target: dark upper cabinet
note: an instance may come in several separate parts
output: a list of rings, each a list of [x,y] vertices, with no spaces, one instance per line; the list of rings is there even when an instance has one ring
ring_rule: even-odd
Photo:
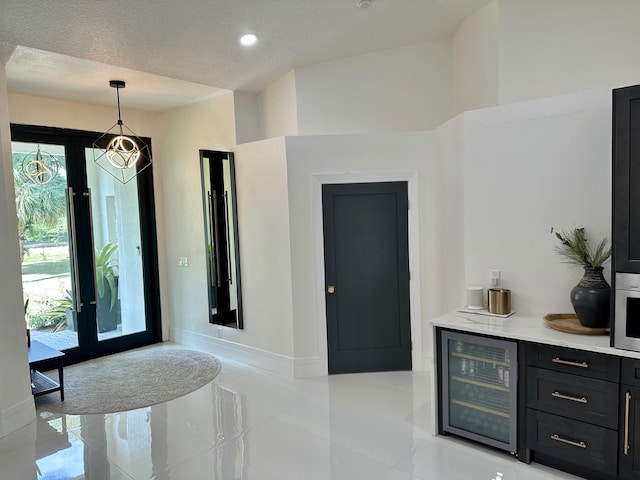
[[[613,220],[613,264],[615,272],[640,273],[640,85],[613,89]]]

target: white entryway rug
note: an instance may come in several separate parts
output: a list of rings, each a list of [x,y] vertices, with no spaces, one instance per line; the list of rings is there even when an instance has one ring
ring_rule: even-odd
[[[140,408],[174,399],[198,389],[213,380],[220,370],[220,363],[213,355],[177,347],[152,346],[92,360],[64,368],[64,381],[65,401],[61,403],[59,391],[36,398],[36,410],[70,414],[102,414],[125,411]],[[57,371],[46,372],[53,379],[57,381]]]

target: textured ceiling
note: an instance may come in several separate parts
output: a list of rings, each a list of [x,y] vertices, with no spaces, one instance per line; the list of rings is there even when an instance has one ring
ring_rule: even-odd
[[[359,9],[355,0],[57,0],[0,0],[0,60],[5,63],[10,91],[105,103],[113,100],[113,91],[107,86],[110,78],[126,79],[129,106],[151,110],[172,107],[226,90],[260,91],[292,68],[355,55],[450,37],[465,17],[487,4],[491,0],[372,0],[369,8]],[[237,39],[249,30],[258,36],[260,43],[250,48],[240,47]]]

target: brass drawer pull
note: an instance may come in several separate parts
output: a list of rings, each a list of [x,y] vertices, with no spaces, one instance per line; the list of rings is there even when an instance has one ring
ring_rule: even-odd
[[[587,404],[588,402],[587,398],[583,396],[584,397],[575,397],[562,394],[560,392],[556,391],[551,394],[554,397],[562,399],[569,400],[580,403]]]
[[[564,443],[581,448],[585,449],[587,448],[587,444],[583,441],[579,442],[577,442],[560,437],[558,434],[551,435],[551,439],[560,442]]]
[[[563,360],[558,357],[551,359],[552,363],[557,363],[565,365],[574,366],[584,368],[589,368],[589,367],[588,363],[584,361],[580,363],[566,360]]]

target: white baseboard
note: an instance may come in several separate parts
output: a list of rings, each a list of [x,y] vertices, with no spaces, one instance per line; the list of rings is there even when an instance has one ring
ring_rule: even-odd
[[[328,365],[318,357],[308,357],[304,358],[298,358],[294,359],[294,376],[297,378],[302,378],[315,377],[328,376]]]
[[[319,357],[294,358],[222,339],[187,330],[175,328],[172,332],[172,341],[179,344],[267,370],[284,376],[298,378],[328,376],[328,367],[325,361]],[[414,371],[433,371],[433,357],[425,354],[422,358],[421,368],[414,368]]]
[[[433,355],[431,353],[423,355],[422,359],[422,363],[423,371],[429,372],[433,372],[434,370],[434,360]]]
[[[252,347],[194,332],[177,328],[172,331],[172,340],[177,343],[210,353],[214,355],[219,355],[228,359],[244,363],[286,376],[290,377],[294,377],[294,358],[253,347]]]
[[[29,395],[25,400],[0,412],[0,438],[1,438],[31,423],[36,417],[35,405],[33,396]]]

